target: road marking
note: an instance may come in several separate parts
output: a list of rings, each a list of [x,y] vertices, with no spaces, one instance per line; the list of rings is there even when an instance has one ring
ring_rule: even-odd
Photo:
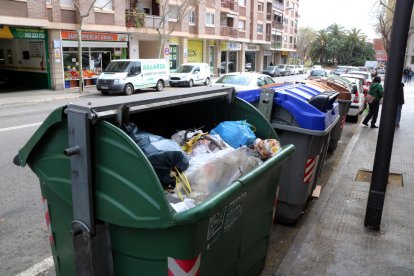
[[[0,129],[0,132],[8,131],[13,130],[25,128],[29,127],[38,126],[42,124],[42,122],[38,122],[38,123],[29,124],[17,126],[5,128]]]
[[[35,276],[40,274],[53,267],[54,266],[54,262],[52,256],[49,256],[49,257],[38,263],[26,270],[16,275],[17,276]]]

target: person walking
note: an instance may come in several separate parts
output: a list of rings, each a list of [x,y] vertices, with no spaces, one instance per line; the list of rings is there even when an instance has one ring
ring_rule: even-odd
[[[404,83],[401,83],[401,85],[399,91],[398,99],[397,103],[397,107],[396,122],[395,126],[398,128],[400,127],[400,123],[401,115],[402,105],[405,103],[404,98]]]
[[[373,80],[370,86],[368,93],[369,94],[374,97],[374,99],[371,103],[367,103],[369,104],[369,112],[365,118],[362,123],[366,126],[368,126],[368,123],[371,119],[371,128],[378,128],[375,124],[377,120],[379,109],[379,104],[380,100],[383,96],[384,90],[381,84],[381,78],[380,76],[376,76]]]

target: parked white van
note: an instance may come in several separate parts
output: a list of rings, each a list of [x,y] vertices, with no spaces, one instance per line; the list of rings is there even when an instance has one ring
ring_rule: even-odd
[[[168,61],[161,59],[124,59],[122,60],[112,60],[103,72],[99,75],[96,86],[98,91],[101,91],[102,94],[108,94],[123,93],[127,95],[134,94],[135,90],[147,88],[154,88],[158,91],[162,91],[165,86],[168,82],[169,72],[169,66]]]
[[[169,83],[171,87],[177,86],[179,85],[183,85],[191,87],[196,84],[200,84],[209,85],[211,80],[210,71],[210,66],[206,63],[186,63],[180,65],[175,71],[175,72],[170,74]]]

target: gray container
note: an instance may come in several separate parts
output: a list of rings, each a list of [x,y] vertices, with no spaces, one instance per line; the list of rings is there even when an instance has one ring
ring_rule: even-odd
[[[339,115],[341,119],[338,122],[334,127],[331,132],[331,135],[328,148],[328,152],[333,153],[334,151],[337,147],[338,141],[340,140],[342,132],[345,122],[347,113],[348,113],[351,102],[351,100],[346,100],[336,99],[339,104]]]
[[[334,122],[327,128],[323,131],[305,129],[298,127],[271,123],[276,130],[282,144],[289,143],[295,145],[296,150],[290,159],[286,161],[279,186],[279,190],[277,212],[276,218],[278,222],[285,224],[293,224],[298,220],[304,207],[316,184],[318,174],[320,173],[326,155],[326,151],[331,132],[333,128],[339,121],[339,115]]]

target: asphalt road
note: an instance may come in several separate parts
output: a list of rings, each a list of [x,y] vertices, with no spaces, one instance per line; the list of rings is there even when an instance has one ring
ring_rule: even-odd
[[[2,170],[0,171],[1,185],[0,200],[1,204],[0,213],[0,276],[16,275],[30,268],[52,255],[48,241],[48,232],[45,221],[38,177],[27,167],[18,167],[11,162],[19,150],[27,141],[51,111],[57,107],[67,104],[69,100],[57,100],[57,101],[29,104],[21,104],[9,106],[1,106],[0,111],[0,148],[2,153],[0,157],[0,163]],[[301,225],[300,221],[296,226],[287,227],[276,224],[273,230],[266,268],[262,275],[272,275],[272,271],[278,266]],[[324,185],[329,177],[329,172],[335,169],[336,162],[351,137],[356,124],[346,123],[342,136],[342,141],[333,155],[328,155],[319,185]],[[71,100],[71,102],[82,102],[98,100],[102,96],[98,94]],[[306,75],[279,78],[275,81],[282,81],[303,80]],[[41,275],[54,275],[53,268],[49,269],[41,273]],[[143,98],[146,92],[131,96]],[[25,275],[40,275],[34,272]],[[306,219],[307,210],[302,219]],[[311,201],[308,208],[311,209],[312,203]],[[165,88],[169,90],[178,88]]]

